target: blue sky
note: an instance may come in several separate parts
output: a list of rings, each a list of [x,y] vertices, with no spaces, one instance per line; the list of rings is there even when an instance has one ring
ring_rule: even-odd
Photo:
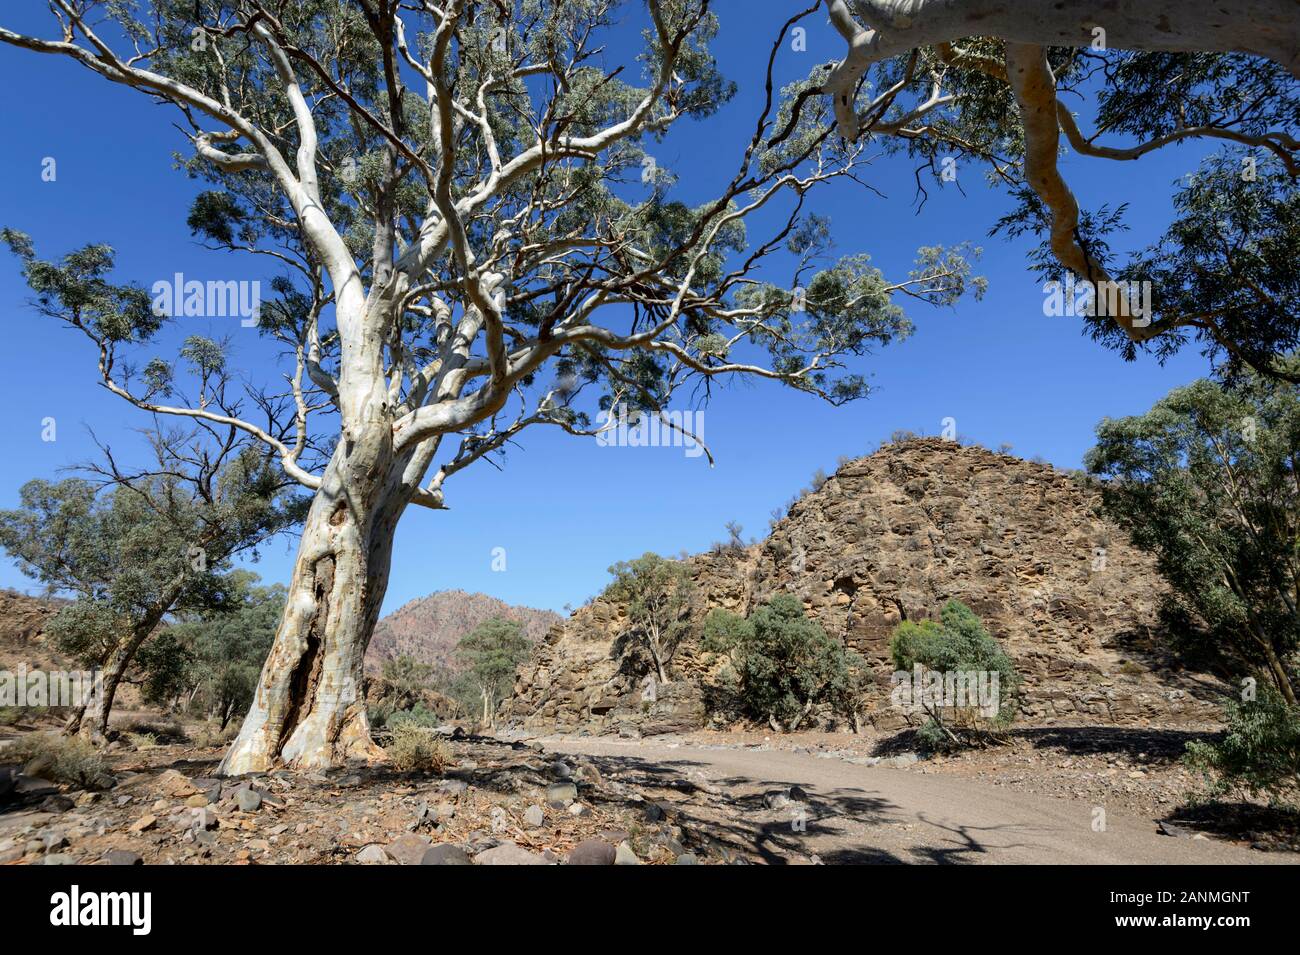
[[[501,471],[480,464],[450,479],[447,513],[411,508],[399,529],[385,611],[437,589],[483,591],[511,602],[554,608],[579,604],[603,587],[612,562],[644,552],[698,551],[724,536],[723,523],[737,519],[751,536],[764,534],[770,513],[804,486],[815,469],[833,470],[838,457],[866,454],[897,428],[936,434],[946,416],[955,418],[960,433],[991,447],[1008,442],[1020,456],[1041,456],[1063,468],[1079,467],[1098,419],[1141,412],[1173,387],[1205,374],[1208,365],[1191,350],[1161,367],[1149,358],[1127,364],[1082,336],[1078,319],[1044,317],[1041,287],[1026,270],[1027,242],[987,237],[988,228],[1009,205],[975,167],[957,168],[961,188],[929,182],[929,201],[917,212],[912,163],[881,157],[867,174],[884,199],[850,183],[826,191],[815,210],[831,216],[837,255],[866,250],[887,276],[904,276],[919,245],[973,241],[985,248],[978,270],[991,283],[986,298],[945,310],[908,307],[917,327],[912,338],[860,361],[876,392],[864,401],[837,409],[769,383],[736,381],[717,389],[705,417],[705,438],[717,460],[715,468],[677,448],[612,448],[545,429],[525,434]],[[171,110],[65,61],[5,48],[0,49],[0,109],[8,134],[0,158],[0,224],[29,232],[43,255],[57,255],[86,242],[108,242],[118,251],[118,278],[148,285],[179,270],[192,278],[270,278],[261,264],[202,249],[184,226],[189,200],[201,186],[174,169],[173,153],[187,149]],[[16,261],[0,257],[0,316],[8,332],[0,356],[0,420],[0,507],[15,506],[21,484],[94,456],[89,430],[116,449],[137,448],[146,417],[98,386],[91,343],[31,310]],[[653,154],[679,179],[672,194],[688,202],[701,201],[727,176],[752,132],[769,43],[786,15],[778,5],[725,0],[717,5],[723,29],[714,47],[724,73],[740,85],[740,94],[717,117],[676,130]],[[1131,203],[1124,249],[1153,240],[1169,219],[1171,182],[1195,167],[1199,153],[1177,146],[1130,165],[1066,156],[1061,165],[1084,205]],[[177,333],[232,337],[233,363],[258,380],[277,373],[269,345],[236,321],[189,318]],[[813,64],[837,58],[841,44],[819,16],[809,20],[808,52],[784,49],[779,60],[783,81],[805,75]],[[279,541],[266,548],[256,569],[267,580],[285,580],[292,565],[293,541]],[[40,4],[0,15],[7,28],[50,33]],[[36,586],[3,559],[0,584],[34,591]],[[57,441],[42,441],[42,418],[57,421]],[[58,162],[55,182],[40,178],[46,156]],[[505,548],[506,570],[493,571],[492,553]]]

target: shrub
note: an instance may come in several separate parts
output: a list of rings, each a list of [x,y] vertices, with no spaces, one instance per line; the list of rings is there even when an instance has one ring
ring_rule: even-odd
[[[385,719],[384,726],[390,730],[396,730],[400,725],[409,724],[423,728],[430,729],[439,725],[443,722],[436,713],[429,709],[422,703],[418,703],[409,710],[402,710],[394,712]]]
[[[232,724],[223,728],[215,721],[204,721],[191,731],[190,738],[197,747],[208,748],[222,746],[230,742],[237,736],[239,727]]]
[[[1230,703],[1227,708],[1227,730],[1221,739],[1208,742],[1188,743],[1185,760],[1190,767],[1215,776],[1213,787],[1216,794],[1237,790],[1276,797],[1300,785],[1300,708],[1289,704],[1273,686],[1264,684],[1256,700]]]
[[[447,745],[430,730],[409,720],[398,723],[393,729],[392,740],[386,751],[395,769],[403,771],[423,771],[441,774],[451,762],[451,754]]]
[[[918,734],[923,746],[930,750],[943,750],[980,741],[991,731],[1002,729],[1014,719],[1018,701],[1019,679],[1011,660],[973,612],[959,601],[951,600],[941,609],[939,620],[903,621],[896,628],[891,643],[891,652],[896,668],[912,677],[918,667],[935,675],[941,674],[945,689],[958,686],[957,674],[977,674],[981,690],[993,687],[996,678],[997,697],[988,704],[996,708],[993,713],[982,712],[982,705],[957,705],[957,700],[945,699],[945,705],[934,705],[922,690],[930,684],[926,677],[921,687],[913,685],[913,695],[920,695],[920,706],[930,717]]]
[[[0,752],[0,761],[24,764],[29,774],[83,789],[107,788],[114,782],[104,759],[91,743],[78,737],[69,737],[56,733],[34,733],[17,738]]]
[[[173,720],[158,720],[136,719],[122,725],[120,729],[130,738],[138,736],[146,738],[146,742],[155,745],[186,742],[189,738],[180,722]]]
[[[801,602],[791,595],[777,595],[746,619],[722,610],[714,610],[705,621],[704,649],[728,654],[737,680],[737,689],[742,709],[748,716],[794,731],[817,703],[826,703],[847,716],[852,716],[856,704],[863,661],[837,641],[831,639],[819,625],[806,617]]]

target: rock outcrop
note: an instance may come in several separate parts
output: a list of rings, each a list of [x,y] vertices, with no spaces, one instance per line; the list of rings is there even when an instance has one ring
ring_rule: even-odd
[[[645,662],[623,653],[618,637],[626,630],[624,609],[599,597],[550,630],[520,674],[508,713],[529,728],[641,735],[698,728],[707,721],[721,663],[698,647],[703,617],[714,606],[745,614],[777,592],[795,594],[826,631],[860,653],[871,665],[874,683],[864,702],[863,717],[879,729],[901,728],[907,720],[890,702],[889,640],[900,619],[933,616],[947,599],[959,599],[974,610],[1013,658],[1024,679],[1021,718],[1030,723],[1107,722],[1128,724],[1213,721],[1225,687],[1209,675],[1187,672],[1165,652],[1156,609],[1167,586],[1152,561],[1100,515],[1096,493],[1055,468],[937,439],[916,439],[844,464],[824,485],[797,501],[764,542],[750,548],[689,558],[699,597],[688,636],[672,662],[673,683],[648,690]]]
[[[11,648],[41,648],[45,641],[45,629],[50,618],[57,614],[69,601],[53,598],[27,596],[13,589],[0,589],[0,646]]]

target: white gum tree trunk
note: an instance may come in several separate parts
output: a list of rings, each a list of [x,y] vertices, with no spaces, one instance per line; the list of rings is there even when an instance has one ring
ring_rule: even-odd
[[[318,493],[306,521],[283,616],[248,715],[220,770],[228,776],[263,771],[278,765],[307,769],[338,765],[352,758],[372,759],[382,754],[371,741],[363,691],[363,661],[386,589],[391,559],[392,530],[406,500],[386,482],[367,489],[332,481]]]
[[[382,377],[363,371],[350,376],[346,363],[340,386],[340,408],[344,423],[337,448],[325,472],[306,519],[281,622],[259,680],[252,706],[218,771],[227,776],[278,768],[315,769],[341,765],[351,759],[374,760],[383,756],[372,740],[365,708],[363,660],[376,623],[389,578],[393,535],[398,521],[417,486],[419,469],[411,467],[412,453],[395,454]]]

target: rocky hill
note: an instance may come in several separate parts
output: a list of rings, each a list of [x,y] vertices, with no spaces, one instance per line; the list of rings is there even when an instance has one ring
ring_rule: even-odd
[[[1163,652],[1156,607],[1166,586],[1150,559],[1100,516],[1096,494],[1053,467],[931,438],[885,446],[875,454],[846,463],[823,486],[799,500],[763,543],[732,553],[701,555],[689,559],[700,598],[692,614],[693,632],[673,659],[674,681],[652,701],[643,700],[644,667],[620,654],[616,639],[624,629],[624,609],[599,597],[549,632],[519,676],[509,713],[529,728],[641,734],[687,730],[705,724],[719,663],[697,645],[703,617],[714,606],[745,614],[774,593],[794,593],[825,630],[864,656],[873,667],[874,689],[867,697],[865,717],[882,731],[906,724],[890,701],[889,639],[900,619],[933,616],[945,601],[956,597],[978,613],[1024,674],[1023,720],[1033,723],[1104,722],[1151,724],[1213,720],[1224,688],[1212,677],[1185,671]]]
[[[49,621],[68,601],[59,598],[30,596],[11,589],[0,589],[0,669],[14,670],[23,665],[29,670],[63,668],[70,665],[52,644],[45,631]]]
[[[385,660],[405,655],[420,661],[453,671],[459,669],[453,652],[458,641],[485,620],[497,616],[521,622],[525,638],[535,643],[563,618],[552,611],[512,605],[487,595],[447,589],[409,602],[379,621],[366,656],[367,672],[378,672]]]

